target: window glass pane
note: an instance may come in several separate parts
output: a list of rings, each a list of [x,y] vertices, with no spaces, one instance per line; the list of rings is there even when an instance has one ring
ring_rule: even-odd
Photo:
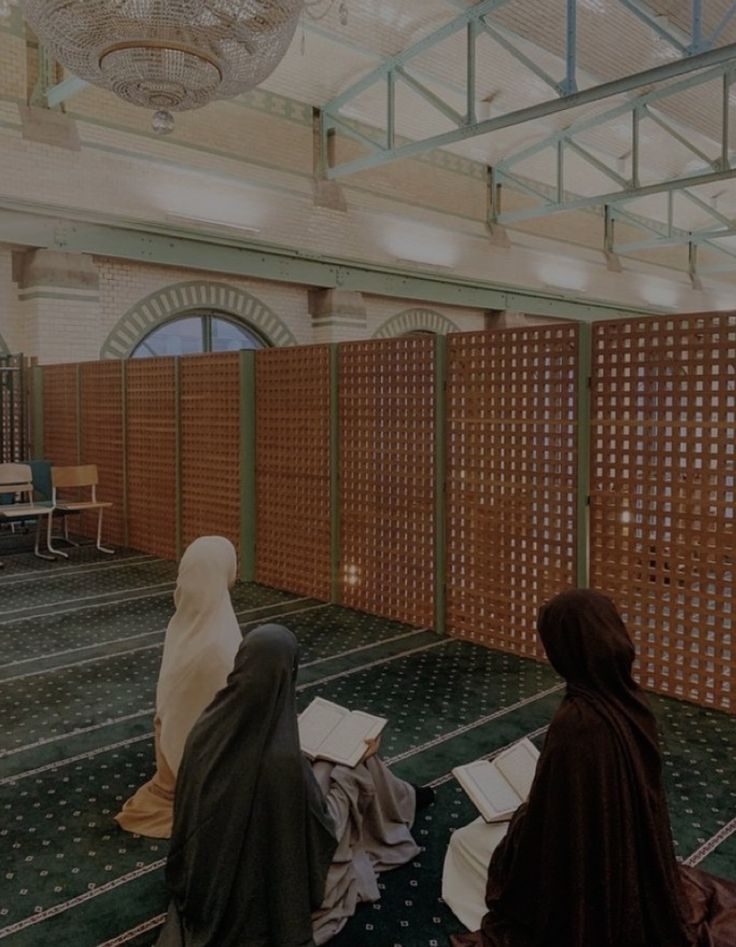
[[[202,317],[196,316],[177,319],[167,323],[155,330],[142,341],[134,352],[132,357],[173,356],[203,352]]]
[[[211,324],[212,334],[212,351],[216,352],[229,351],[236,351],[242,349],[254,349],[263,347],[259,339],[245,328],[223,319],[212,318]]]

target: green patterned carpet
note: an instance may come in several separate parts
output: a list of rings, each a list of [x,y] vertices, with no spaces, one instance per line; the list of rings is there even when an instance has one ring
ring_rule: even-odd
[[[151,715],[165,626],[171,614],[176,566],[126,549],[104,559],[89,545],[73,551],[69,562],[43,563],[7,544],[0,546],[0,637],[0,830],[3,858],[0,900],[0,939],[12,946],[101,947],[152,945],[166,904],[162,867],[167,845],[119,832],[111,818],[121,804],[152,772]],[[424,850],[413,863],[382,877],[382,901],[362,907],[334,943],[336,947],[433,947],[447,944],[447,934],[460,928],[439,897],[442,860],[450,831],[475,817],[475,810],[449,775],[453,766],[493,752],[526,734],[541,744],[545,728],[561,697],[560,682],[548,667],[410,627],[253,584],[237,584],[232,598],[242,627],[272,618],[295,630],[301,642],[300,707],[318,694],[390,717],[381,752],[401,777],[437,786],[437,803],[419,817],[415,833]],[[736,879],[736,718],[669,700],[653,698],[662,736],[673,825],[680,857]]]

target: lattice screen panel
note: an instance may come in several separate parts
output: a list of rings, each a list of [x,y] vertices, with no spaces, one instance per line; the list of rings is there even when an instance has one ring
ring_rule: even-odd
[[[576,421],[578,329],[573,324],[448,335],[447,430],[447,631],[520,655],[542,657],[535,630],[538,605],[554,594],[575,584],[577,447]]]
[[[201,535],[220,535],[228,537],[239,550],[240,534],[240,378],[238,352],[182,357],[180,367],[181,431],[182,538],[184,547]]]
[[[77,377],[77,364],[72,364],[46,365],[43,370],[43,432],[44,458],[57,466],[77,465],[78,460]]]
[[[593,338],[591,533],[591,583],[610,593],[619,605],[638,647],[640,681],[647,688],[733,712],[736,708],[736,654],[733,637],[734,499],[736,392],[736,315],[717,314],[701,316],[661,317],[597,324]]]
[[[29,457],[28,428],[27,369],[23,355],[0,355],[0,463],[12,463],[25,462]]]
[[[418,626],[434,626],[434,448],[435,442],[434,337],[416,335],[383,341],[347,343],[340,345],[341,534],[341,596],[346,605]]]
[[[330,353],[328,345],[260,350],[256,353],[256,475],[257,511],[256,544],[256,577],[259,582],[325,600],[330,598],[331,573],[330,550]]]
[[[176,433],[175,406],[175,362],[172,358],[131,359],[128,364],[127,407],[129,544],[134,548],[170,559],[176,558]]]
[[[123,396],[123,362],[109,361],[82,363],[80,367],[80,459],[82,464],[97,464],[99,480],[97,496],[100,500],[112,502],[113,506],[103,512],[103,542],[123,544],[125,540],[124,513]],[[82,533],[91,536],[96,535],[97,513],[80,516]]]

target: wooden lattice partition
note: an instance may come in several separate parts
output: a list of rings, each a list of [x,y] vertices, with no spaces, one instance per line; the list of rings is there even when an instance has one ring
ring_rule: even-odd
[[[341,545],[340,584],[343,604],[419,626],[434,626],[435,392],[434,376],[435,338],[417,335],[382,341],[344,343],[339,348],[340,493]]]
[[[256,577],[259,582],[326,600],[330,598],[331,569],[330,434],[330,350],[328,346],[260,350],[256,354],[256,484],[257,506],[256,537]]]
[[[183,357],[180,363],[181,474],[182,543],[184,547],[200,535],[222,535],[231,540],[239,549],[240,537],[240,374],[238,353],[209,354]]]
[[[43,371],[43,441],[45,458],[57,466],[74,465],[78,463],[78,409],[77,364],[72,364],[46,365]]]
[[[127,394],[128,502],[129,524],[129,543],[134,548],[170,559],[177,558],[176,518],[177,508],[176,473],[177,463],[175,361],[169,358],[131,360],[128,364]]]
[[[734,504],[736,392],[736,317],[727,313],[676,317],[655,317],[596,325],[593,340],[591,527],[591,583],[610,593],[618,604],[637,643],[640,679],[645,687],[729,711],[736,709],[736,654],[733,637]]]
[[[124,466],[123,371],[126,364],[116,361],[82,363],[79,367],[80,401],[80,463],[97,465],[99,480],[97,498],[113,503],[112,507],[104,511],[103,541],[117,545],[125,543],[124,496],[125,471]],[[96,534],[97,514],[86,514],[81,517],[81,532],[92,536]]]
[[[28,413],[26,376],[27,366],[23,355],[0,355],[0,463],[24,462],[28,457],[29,452],[28,435]]]
[[[578,326],[566,325],[448,335],[447,398],[447,631],[517,654],[538,657],[542,654],[535,631],[538,605],[552,595],[575,584],[577,449],[576,413],[577,397]]]

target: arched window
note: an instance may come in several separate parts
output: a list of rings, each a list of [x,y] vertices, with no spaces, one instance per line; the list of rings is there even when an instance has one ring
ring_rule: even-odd
[[[189,311],[160,324],[141,340],[130,354],[131,358],[142,358],[158,356],[173,356],[211,352],[237,351],[244,349],[254,349],[266,347],[267,343],[258,333],[235,318],[216,311]]]

